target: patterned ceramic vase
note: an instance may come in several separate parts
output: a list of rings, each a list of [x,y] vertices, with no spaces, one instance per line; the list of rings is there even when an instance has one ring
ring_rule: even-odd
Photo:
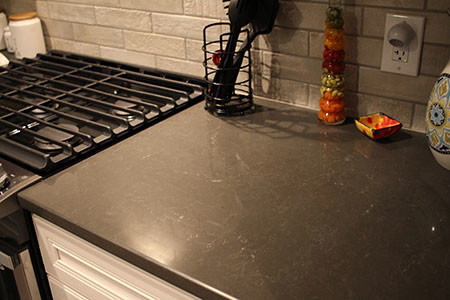
[[[429,145],[434,156],[438,163],[450,171],[450,59],[441,75],[436,82],[430,96],[428,103],[426,117],[426,131]]]

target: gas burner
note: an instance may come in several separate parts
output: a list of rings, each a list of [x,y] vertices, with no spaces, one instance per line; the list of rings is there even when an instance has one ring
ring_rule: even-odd
[[[123,108],[129,109],[133,109],[137,108],[137,105],[134,103],[129,102],[121,100],[117,100],[119,101],[114,102],[114,104]],[[134,119],[134,115],[133,117],[129,112],[117,109],[114,109],[112,110],[115,115],[123,117],[127,117],[127,118],[129,121]]]
[[[51,115],[52,115],[52,113],[39,108],[35,108],[31,110],[31,113],[36,117],[40,119],[43,119]],[[53,109],[57,109],[59,106],[59,104],[58,103],[54,103],[51,108]]]
[[[52,140],[61,142],[65,142],[69,140],[74,137],[74,135],[51,127],[43,127],[36,132]],[[56,144],[54,144],[49,141],[41,139],[37,137],[34,137],[34,144],[38,149],[46,151],[57,151],[62,149],[62,147]],[[79,131],[78,127],[74,125],[70,124],[57,124],[59,126],[72,131],[77,132]]]
[[[38,118],[43,119],[49,116],[50,114],[51,116],[51,113],[43,110],[39,108],[34,108],[36,109],[31,110],[31,113],[37,117]]]

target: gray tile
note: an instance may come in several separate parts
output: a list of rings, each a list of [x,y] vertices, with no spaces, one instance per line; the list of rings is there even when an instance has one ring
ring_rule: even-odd
[[[426,112],[427,106],[425,105],[421,105],[417,104],[415,105],[414,106],[414,112],[411,129],[415,131],[425,133],[426,131],[425,118],[426,120]]]
[[[151,32],[152,29],[150,12],[141,11],[133,10],[112,8],[102,7],[95,7],[95,13],[97,24],[112,27],[119,28],[130,29],[138,31],[144,31]]]
[[[203,38],[203,28],[213,22],[209,19],[197,17],[176,15],[172,15],[156,13],[152,13],[153,32],[166,35],[175,36],[200,40],[204,39]],[[219,34],[219,30],[218,26],[216,31],[215,28],[211,28],[211,33],[216,35],[218,38]]]
[[[30,11],[36,11],[37,7],[37,4],[35,0],[3,0],[1,1],[0,2],[0,6],[4,11],[7,15],[8,15]]]
[[[321,32],[310,32],[309,37],[309,56],[314,57],[321,58],[323,57],[324,45],[324,34]]]
[[[345,81],[344,83],[344,87],[346,90],[350,90],[355,91],[358,89],[358,66],[350,64],[347,63],[345,67],[344,76]]]
[[[435,82],[435,77],[421,75],[418,77],[414,77],[384,72],[377,69],[364,67],[360,67],[359,74],[359,92],[367,93],[387,97],[409,100],[415,102],[424,104],[428,99],[428,97]]]
[[[443,46],[437,46],[426,44],[424,44],[422,54],[421,68],[420,70],[421,74],[425,74],[434,76],[438,76],[446,65],[450,58],[450,46],[445,47]]]
[[[156,65],[158,69],[163,70],[169,71],[177,73],[181,73],[199,77],[204,77],[204,70],[203,65],[199,62],[195,62],[177,59],[165,57],[157,56],[156,59]]]
[[[425,5],[425,0],[345,0],[345,4],[352,4],[364,6],[368,5],[370,6],[391,7],[400,8],[404,8],[423,9]]]
[[[186,50],[187,58],[194,61],[203,62],[204,58],[204,54],[202,49],[203,43],[202,41],[186,39]]]
[[[183,38],[171,37],[160,35],[139,32],[129,31],[124,31],[125,45],[125,49],[136,51],[179,58],[186,58],[185,44],[185,40]]]
[[[65,21],[77,22],[81,23],[94,24],[95,20],[94,10],[93,6],[81,5],[75,4],[71,4],[52,2],[48,2],[48,6],[49,14],[50,18]]]
[[[364,11],[364,35],[372,36],[383,37],[385,25],[385,18],[387,13],[393,13],[405,15],[413,15],[424,16],[426,20],[424,38],[425,42],[450,45],[450,17],[445,13],[435,13],[420,11],[421,12],[413,11],[407,11],[376,8],[367,7]]]
[[[271,33],[266,35],[260,35],[257,40],[253,44],[253,46],[259,49],[270,50],[274,52],[280,52],[284,54],[288,54],[304,56],[308,56],[308,31],[294,29],[290,29],[282,28],[275,27]]]
[[[282,79],[274,77],[264,77],[260,78],[256,78],[256,83],[260,80],[266,82],[266,84],[262,84],[262,82],[255,84],[255,95],[272,99],[295,105],[302,106],[308,106],[309,90],[308,84],[303,83],[295,81]]]
[[[314,58],[304,57],[300,57],[288,55],[269,53],[271,52],[264,52],[264,67],[269,76],[296,81],[308,83],[319,84],[321,83],[322,65],[322,60]]]
[[[68,40],[57,38],[51,38],[52,48],[52,49],[56,49],[81,54],[88,55],[96,57],[100,57],[100,50],[98,45],[80,42],[78,41]]]
[[[313,109],[318,111],[320,108],[319,103],[321,96],[320,90],[320,86],[316,85],[310,85],[309,88],[309,108]]]
[[[67,22],[49,19],[44,19],[43,17],[42,21],[44,34],[53,37],[68,39],[74,39],[73,27],[71,22]]]
[[[120,0],[120,6],[123,8],[128,8],[142,10],[154,11],[158,12],[179,13],[183,13],[183,0],[166,0],[162,1],[158,0]]]
[[[120,7],[120,1],[118,0],[94,0],[94,4],[97,5],[103,6],[116,7]]]
[[[124,39],[122,30],[118,29],[92,25],[80,24],[74,23],[73,26],[74,36],[77,41],[80,41],[95,44],[118,47],[124,47]]]
[[[427,3],[427,9],[440,10],[444,11],[448,8],[450,7],[450,4],[448,0],[428,0]]]
[[[370,38],[362,37],[346,36],[345,41],[346,61],[352,63],[364,65],[369,66],[380,67],[381,61],[383,42],[381,39]]]
[[[276,20],[276,24],[284,26],[305,29],[321,30],[325,29],[326,8],[329,7],[324,4],[287,1],[280,2],[280,9]],[[344,27],[346,32],[354,34],[362,32],[361,31],[362,8],[354,6],[345,6],[344,11],[344,19],[345,23]]]
[[[403,101],[376,96],[368,95],[364,94],[348,93],[345,98],[346,102],[346,112],[349,117],[354,117],[354,118],[373,113],[382,112],[394,118],[402,123],[405,128],[410,128],[411,126],[413,110],[413,103],[410,103]]]
[[[94,4],[93,1],[94,0],[52,0],[50,1],[59,2],[69,3],[78,4]]]
[[[225,4],[221,1],[213,0],[184,0],[184,15],[191,15],[209,17],[227,19],[226,12],[227,10],[224,9]]]
[[[128,50],[109,47],[104,46],[100,46],[101,57],[103,58],[132,64],[142,66],[153,68],[156,66],[155,55],[145,53],[130,51]]]
[[[49,16],[48,5],[47,1],[36,1],[36,10],[38,14],[38,17],[42,19],[43,18],[48,18]]]

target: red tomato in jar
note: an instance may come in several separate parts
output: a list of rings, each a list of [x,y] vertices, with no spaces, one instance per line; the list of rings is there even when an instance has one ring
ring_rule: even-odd
[[[326,68],[327,69],[334,74],[340,74],[344,72],[345,68],[345,63],[342,61],[324,61],[322,65],[322,68]]]
[[[344,50],[334,51],[329,49],[325,49],[323,53],[323,58],[327,61],[343,61],[345,58],[345,52]]]
[[[218,67],[222,57],[222,52],[221,50],[217,50],[212,56],[212,60],[214,64]]]

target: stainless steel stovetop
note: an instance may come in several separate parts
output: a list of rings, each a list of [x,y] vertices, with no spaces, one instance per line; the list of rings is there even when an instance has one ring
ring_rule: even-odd
[[[5,215],[6,200],[19,190],[40,179],[37,174],[45,177],[117,142],[138,131],[164,119],[203,98],[203,80],[181,75],[167,73],[120,63],[58,51],[53,51],[47,54],[39,54],[37,58],[11,62],[7,68],[0,68],[0,164],[0,214]]]
[[[40,299],[39,294],[44,296],[49,294],[45,273],[40,265],[36,248],[30,217],[20,207],[17,200],[17,193],[32,184],[65,168],[166,118],[203,98],[203,80],[119,63],[65,52],[54,51],[47,54],[40,54],[34,59],[26,59],[19,61],[11,61],[7,68],[0,68],[0,298],[11,299],[9,294],[14,294],[12,299]],[[19,276],[19,269],[34,270],[35,275]],[[23,263],[32,261],[33,266]],[[36,291],[38,285],[40,292]]]

